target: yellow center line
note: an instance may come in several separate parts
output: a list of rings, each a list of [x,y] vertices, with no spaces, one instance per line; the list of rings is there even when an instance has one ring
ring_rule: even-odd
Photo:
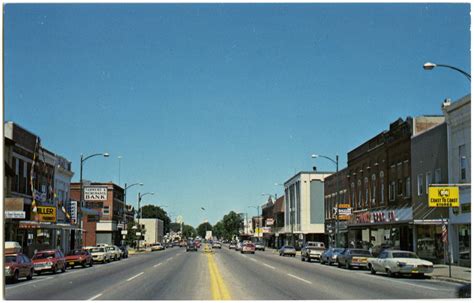
[[[231,300],[231,297],[227,287],[218,269],[213,254],[207,254],[208,262],[208,266],[210,274],[211,287],[212,299],[215,300]]]

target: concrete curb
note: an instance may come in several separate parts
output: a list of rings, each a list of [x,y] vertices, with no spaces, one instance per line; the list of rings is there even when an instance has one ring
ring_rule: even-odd
[[[465,284],[469,284],[472,282],[469,280],[461,279],[457,278],[442,276],[434,275],[430,275],[431,279],[436,280],[446,281],[451,282]]]

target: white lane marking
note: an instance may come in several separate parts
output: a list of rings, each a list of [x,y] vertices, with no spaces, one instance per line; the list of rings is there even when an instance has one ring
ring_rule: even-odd
[[[171,257],[167,259],[164,261],[169,261],[173,259],[173,257]]]
[[[311,284],[313,283],[309,281],[301,278],[299,277],[288,273],[287,275],[294,278],[309,284]]]
[[[142,272],[138,274],[126,280],[126,281],[130,281],[143,274],[145,273],[143,272]]]
[[[263,265],[272,269],[274,269],[276,268],[265,263],[262,263]]]
[[[157,267],[161,265],[163,263],[159,263],[155,265],[152,267]]]
[[[93,300],[101,296],[103,294],[101,293],[97,295],[87,300]]]
[[[258,262],[256,259],[250,258],[249,259],[255,262]]]

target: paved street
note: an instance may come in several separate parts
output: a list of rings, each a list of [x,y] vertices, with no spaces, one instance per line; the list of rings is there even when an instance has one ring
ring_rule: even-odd
[[[18,284],[6,284],[6,299],[21,300],[168,300],[174,299],[197,300],[228,299],[238,300],[309,299],[315,300],[328,299],[391,299],[454,298],[456,288],[460,284],[429,279],[389,278],[381,274],[373,276],[367,271],[342,269],[332,266],[303,262],[297,257],[281,257],[271,251],[258,252],[254,255],[244,255],[225,247],[212,254],[204,254],[202,249],[197,252],[187,252],[182,248],[172,248],[162,251],[130,256],[130,258],[104,265],[98,263],[91,268],[79,268],[59,274],[44,274],[36,277],[31,281],[21,280]]]

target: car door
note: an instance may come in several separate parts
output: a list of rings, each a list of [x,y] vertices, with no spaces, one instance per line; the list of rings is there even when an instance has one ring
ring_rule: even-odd
[[[385,268],[387,259],[387,253],[388,252],[384,251],[379,254],[379,255],[376,262],[377,267],[376,270],[378,271],[385,272]]]

